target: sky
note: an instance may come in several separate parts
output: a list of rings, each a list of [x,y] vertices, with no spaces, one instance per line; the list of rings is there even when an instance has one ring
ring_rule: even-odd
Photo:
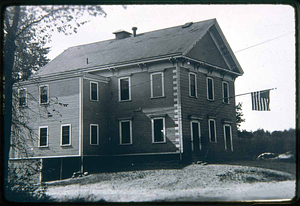
[[[252,111],[251,95],[244,95],[236,97],[236,103],[241,102],[245,121],[240,128],[249,131],[254,131],[258,129],[262,129],[270,131],[290,129],[295,127],[295,17],[294,8],[288,5],[128,5],[126,9],[119,5],[113,6],[102,6],[108,17],[85,17],[91,21],[79,28],[78,33],[70,36],[65,36],[62,34],[54,33],[50,44],[51,50],[48,56],[51,60],[69,47],[106,40],[115,38],[113,32],[122,29],[131,32],[134,25],[138,28],[137,33],[141,33],[182,25],[188,22],[196,22],[216,18],[230,46],[244,71],[244,75],[237,78],[235,84],[235,95],[256,91],[274,88],[270,93],[270,105],[271,111]]]

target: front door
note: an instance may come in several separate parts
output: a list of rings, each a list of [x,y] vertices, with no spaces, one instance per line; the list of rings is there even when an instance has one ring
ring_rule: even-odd
[[[231,130],[231,126],[229,125],[224,125],[224,135],[225,145],[225,149],[229,151],[233,151],[232,139]]]
[[[201,137],[200,126],[200,122],[196,121],[192,121],[191,124],[191,150],[194,152],[199,152],[201,149]]]

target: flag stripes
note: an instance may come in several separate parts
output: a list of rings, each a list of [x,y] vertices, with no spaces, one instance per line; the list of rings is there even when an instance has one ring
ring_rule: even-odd
[[[261,111],[270,111],[270,90],[265,90],[261,91],[253,92],[251,93],[252,105],[252,110]]]

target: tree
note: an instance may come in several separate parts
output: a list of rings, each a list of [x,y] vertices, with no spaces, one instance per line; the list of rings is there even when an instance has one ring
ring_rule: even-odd
[[[10,146],[10,142],[12,123],[12,119],[15,121],[13,125],[23,126],[26,127],[26,123],[17,121],[19,117],[15,118],[17,107],[13,106],[13,92],[12,88],[13,84],[21,80],[26,79],[33,73],[49,61],[46,56],[50,49],[43,46],[51,40],[51,32],[56,31],[69,35],[73,33],[77,33],[78,28],[88,22],[88,21],[84,19],[85,15],[94,16],[107,15],[101,6],[95,5],[92,6],[12,6],[6,8],[4,18],[4,55],[5,96],[4,143],[4,163],[5,187],[7,190],[8,166],[8,162]],[[13,132],[17,132],[16,128]]]
[[[242,122],[245,122],[245,119],[243,119],[242,107],[242,103],[240,101],[236,106],[236,119],[237,127],[238,131],[240,131],[240,127]]]

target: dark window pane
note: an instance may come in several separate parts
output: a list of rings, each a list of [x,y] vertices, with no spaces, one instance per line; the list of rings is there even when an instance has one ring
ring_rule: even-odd
[[[47,128],[40,128],[40,146],[47,146]]]
[[[19,102],[20,106],[25,106],[26,104],[26,90],[24,89],[20,90],[19,91]]]
[[[207,87],[208,85],[208,99],[213,100],[213,80],[212,79],[208,79],[207,85],[208,83]]]
[[[196,81],[195,80],[196,76],[194,74],[190,74],[190,95],[193,97],[197,96],[196,95]]]
[[[160,142],[164,141],[163,125],[163,119],[155,119],[154,122],[154,142]]]
[[[228,96],[228,84],[227,83],[223,83],[223,88],[224,100],[222,100],[226,103],[230,102],[229,101]]]
[[[230,150],[231,148],[231,138],[230,127],[229,126],[225,126],[225,133],[226,137],[225,135],[226,143],[226,148]]]
[[[215,136],[215,122],[214,121],[210,121],[210,130],[211,138],[211,142],[215,142],[216,141]]]
[[[128,78],[126,79],[122,79],[120,80],[121,100],[129,100],[129,80]]]
[[[63,126],[62,129],[62,145],[69,145],[70,143],[70,126]]]
[[[122,141],[121,139],[122,144],[124,144],[131,143],[130,136],[130,122],[121,122],[121,128],[122,134],[121,132]]]
[[[98,144],[97,136],[98,136],[97,132],[98,132],[97,126],[91,126],[91,144]]]
[[[98,100],[98,85],[95,83],[91,83],[91,100]]]
[[[153,93],[153,97],[156,97],[163,96],[163,92],[162,88],[163,90],[162,81],[162,74],[154,74],[156,75],[152,75],[152,85]]]
[[[47,103],[48,101],[48,87],[46,86],[42,86],[44,87],[40,87],[40,103]]]

